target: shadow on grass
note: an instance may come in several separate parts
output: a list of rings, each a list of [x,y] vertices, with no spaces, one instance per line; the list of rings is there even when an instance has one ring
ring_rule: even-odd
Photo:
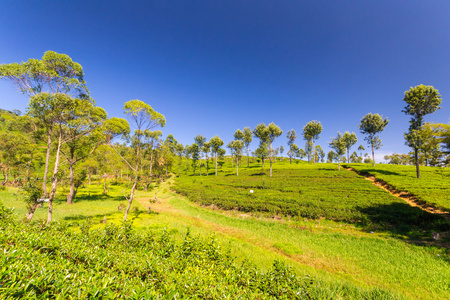
[[[426,243],[435,242],[432,236],[433,232],[441,233],[442,239],[436,243],[449,249],[450,240],[450,236],[446,236],[450,230],[450,221],[439,215],[430,213],[422,210],[417,207],[413,207],[405,203],[392,203],[390,204],[383,204],[357,209],[365,215],[369,223],[366,229],[370,231],[390,232],[393,236],[402,236],[412,243],[421,244]]]
[[[386,170],[374,169],[365,169],[358,172],[365,175],[375,175],[376,173],[386,175],[404,176],[406,176],[405,174],[401,174],[399,173]],[[352,165],[348,166],[351,167],[351,166]]]
[[[254,173],[249,176],[263,176],[268,175],[264,172],[260,172],[258,173]]]
[[[84,221],[87,219],[98,219],[96,218],[102,219],[105,217],[111,216],[115,214],[117,214],[117,212],[111,212],[109,213],[93,215],[81,215],[81,214],[69,216],[64,217],[64,220],[67,221]]]
[[[77,194],[73,200],[74,204],[85,201],[102,201],[106,200],[115,201],[123,201],[127,199],[123,196],[125,195],[113,195],[93,194],[86,194],[82,193],[84,194]],[[60,203],[65,203],[66,199],[58,197],[55,202]]]

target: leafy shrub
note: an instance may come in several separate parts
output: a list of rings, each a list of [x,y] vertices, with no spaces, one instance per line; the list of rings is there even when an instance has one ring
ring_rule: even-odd
[[[281,262],[276,261],[270,271],[264,272],[247,263],[237,264],[229,251],[223,251],[219,244],[213,238],[207,239],[192,235],[188,232],[181,244],[174,242],[166,230],[158,237],[151,233],[141,235],[132,231],[131,223],[126,222],[119,226],[110,223],[102,229],[88,230],[90,226],[89,221],[82,226],[82,233],[76,233],[64,223],[54,223],[49,226],[41,226],[37,223],[29,225],[22,223],[15,224],[1,220],[0,225],[5,238],[0,238],[0,258],[1,264],[0,281],[2,295],[6,298],[36,298],[40,299],[59,298],[97,298],[170,299],[177,298],[207,299],[230,298],[253,299],[301,299],[310,298],[308,293],[312,283],[311,279],[300,277]]]

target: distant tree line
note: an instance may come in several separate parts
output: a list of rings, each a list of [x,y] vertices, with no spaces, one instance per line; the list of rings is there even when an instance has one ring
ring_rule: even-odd
[[[209,176],[213,167],[215,177],[225,158],[224,142],[218,135],[208,139],[199,133],[190,145],[182,145],[170,134],[164,140],[160,129],[166,125],[165,117],[142,100],[131,100],[124,103],[123,111],[127,119],[113,117],[109,118],[103,108],[96,106],[87,87],[82,66],[71,59],[68,55],[47,51],[41,59],[30,59],[23,63],[0,64],[0,77],[13,83],[21,92],[30,98],[26,112],[0,110],[0,167],[3,177],[1,185],[25,186],[27,195],[39,195],[49,200],[48,223],[52,218],[53,203],[58,185],[61,181],[69,186],[66,203],[71,204],[76,197],[78,189],[86,180],[90,185],[94,175],[102,181],[104,195],[109,191],[108,182],[121,180],[127,182],[129,190],[125,196],[129,203],[125,211],[125,221],[138,187],[147,190],[151,184],[166,179],[174,164],[178,164],[178,176],[189,173]],[[450,125],[425,123],[424,117],[440,108],[441,98],[437,90],[430,86],[419,85],[405,92],[404,100],[407,104],[402,111],[411,116],[409,131],[405,133],[406,144],[413,150],[408,154],[394,154],[385,157],[389,164],[414,164],[420,177],[419,165],[446,166],[450,165]],[[390,121],[378,114],[369,113],[360,120],[359,129],[370,148],[371,157],[362,145],[352,152],[358,140],[354,132],[337,133],[328,144],[332,150],[327,153],[317,144],[323,129],[321,122],[313,120],[303,126],[302,136],[305,142],[302,149],[296,144],[297,134],[293,128],[287,132],[287,154],[290,163],[306,158],[312,164],[324,162],[349,163],[371,163],[375,167],[375,152],[383,145],[380,136]],[[272,167],[283,155],[285,150],[283,146],[275,148],[274,143],[284,132],[278,125],[260,123],[253,128],[247,127],[235,131],[233,140],[226,145],[230,152],[228,157],[238,176],[242,158],[246,155],[246,166],[249,167],[250,156],[264,167],[267,159],[269,163],[269,177],[273,172]],[[27,217],[30,221],[38,204],[37,198],[29,202],[29,212]],[[249,150],[254,138],[258,140],[258,147],[253,151]]]

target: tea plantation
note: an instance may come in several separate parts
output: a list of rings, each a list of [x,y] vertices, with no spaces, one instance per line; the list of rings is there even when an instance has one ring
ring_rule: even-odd
[[[277,218],[277,217],[299,219],[318,219],[322,218],[365,226],[383,227],[390,230],[396,230],[414,232],[418,234],[423,231],[450,231],[450,222],[440,217],[411,206],[377,187],[354,172],[350,172],[342,169],[339,172],[335,164],[321,164],[311,165],[303,163],[291,165],[285,162],[278,162],[272,178],[268,177],[268,172],[256,165],[250,168],[242,168],[237,177],[231,168],[224,169],[219,177],[211,176],[183,176],[177,180],[174,190],[205,206],[213,206],[226,210],[236,210],[251,214]]]
[[[349,166],[361,173],[371,175],[387,183],[395,189],[408,192],[415,196],[417,199],[446,211],[450,211],[450,169],[438,167],[420,167],[421,176],[420,180],[416,178],[416,170],[414,166],[392,165],[385,164],[377,165],[374,169],[371,165],[363,164],[352,164],[347,166]]]

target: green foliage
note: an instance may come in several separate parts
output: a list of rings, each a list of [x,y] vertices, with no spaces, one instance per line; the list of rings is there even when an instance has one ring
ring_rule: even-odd
[[[20,63],[0,64],[0,78],[7,78],[20,89],[20,91],[30,96],[36,95],[42,92],[61,93],[70,94],[76,97],[84,98],[88,98],[89,92],[86,87],[83,69],[81,65],[73,61],[68,55],[59,53],[52,51],[46,51],[41,60],[37,59],[29,59],[28,61]]]
[[[319,136],[323,129],[323,128],[320,122],[315,120],[308,122],[303,128],[303,133],[304,139],[308,141],[312,140],[316,140],[321,136]]]
[[[432,167],[422,167],[422,177],[420,181],[417,181],[414,166],[392,165],[382,164],[384,165],[379,165],[375,168],[364,165],[351,165],[351,167],[362,173],[370,174],[386,182],[398,190],[409,192],[411,194],[418,200],[428,204],[433,205],[442,209],[450,212],[450,169],[446,168]]]
[[[384,128],[388,125],[389,121],[387,118],[383,119],[383,117],[378,114],[369,113],[362,118],[359,126],[360,132],[366,135],[365,139],[372,148],[372,157],[373,165],[375,164],[374,153],[374,149],[379,149],[381,146],[381,139],[376,135],[384,130]]]
[[[120,299],[131,298],[180,298],[187,297],[207,299],[227,298],[262,299],[302,299],[309,298],[312,281],[308,278],[301,278],[281,262],[275,261],[271,270],[263,272],[247,262],[240,264],[212,238],[208,239],[192,236],[188,231],[182,243],[175,243],[166,230],[159,235],[148,233],[144,235],[135,233],[129,222],[124,222],[119,226],[110,224],[99,230],[90,230],[90,220],[81,226],[81,233],[76,233],[64,223],[56,223],[49,226],[16,224],[5,222],[3,206],[0,205],[0,225],[3,235],[0,241],[2,267],[0,275],[2,295],[8,298],[109,298]]]
[[[20,189],[20,195],[22,200],[26,202],[29,207],[37,203],[37,199],[39,199],[43,195],[43,191],[42,186],[36,181],[32,180],[24,184]]]
[[[166,122],[165,117],[161,114],[157,112],[148,104],[140,100],[132,100],[125,102],[123,110],[126,115],[134,122],[135,127],[139,130],[151,129],[156,126],[164,127]]]
[[[337,172],[334,165],[320,165],[320,169],[308,164],[293,165],[287,164],[277,171],[271,179],[262,174],[260,170],[242,169],[239,176],[222,176],[214,178],[202,178],[202,182],[195,182],[193,177],[186,177],[178,179],[174,187],[177,192],[187,196],[191,200],[206,206],[214,205],[225,210],[238,210],[244,212],[270,216],[278,215],[287,217],[317,219],[324,218],[332,220],[366,225],[373,224],[384,227],[397,226],[408,224],[416,229],[407,229],[415,231],[419,228],[425,228],[439,230],[450,230],[450,224],[442,221],[440,217],[424,212],[417,208],[412,208],[401,200],[388,194],[353,172]],[[248,192],[254,190],[253,195]]]

